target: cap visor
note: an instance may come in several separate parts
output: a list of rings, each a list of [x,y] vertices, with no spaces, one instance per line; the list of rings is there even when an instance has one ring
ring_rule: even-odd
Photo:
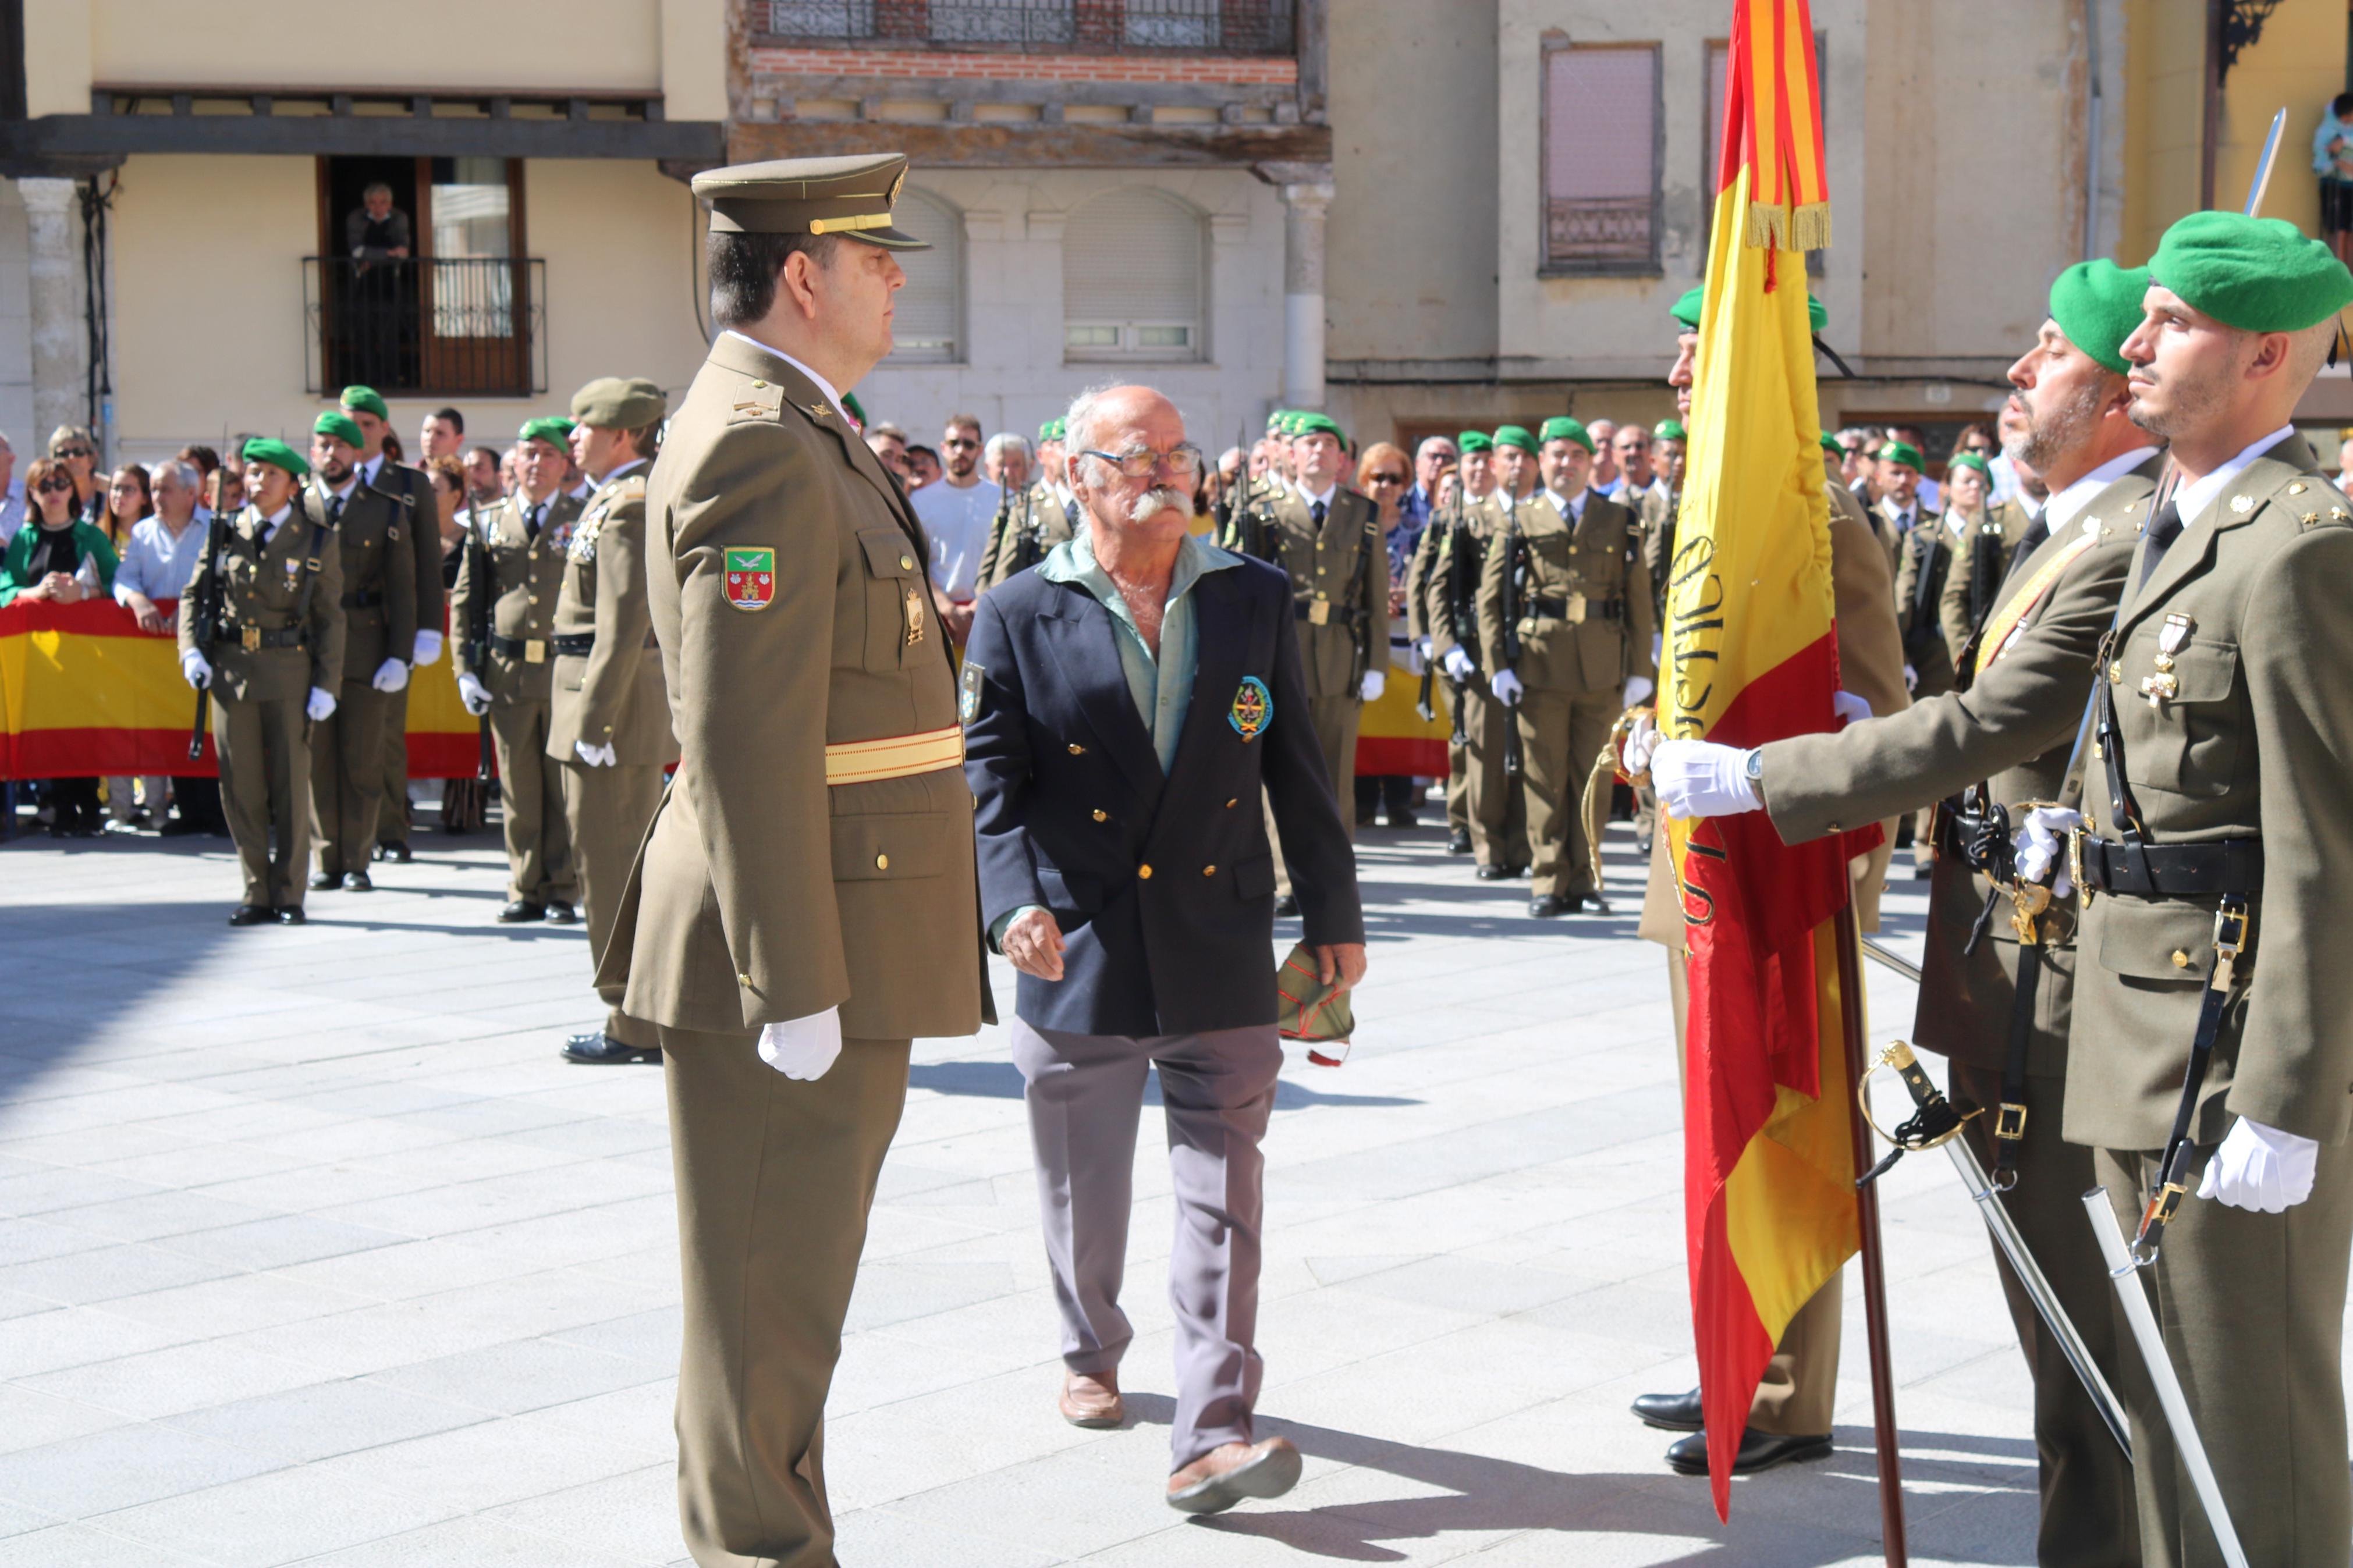
[[[894,226],[843,232],[841,237],[895,250],[917,250],[932,248],[929,243]]]

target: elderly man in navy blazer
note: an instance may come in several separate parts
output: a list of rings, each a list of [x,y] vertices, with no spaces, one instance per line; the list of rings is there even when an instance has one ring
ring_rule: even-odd
[[[1286,1438],[1253,1441],[1252,1413],[1263,1370],[1254,1342],[1261,1251],[1264,1136],[1281,1062],[1272,936],[1275,872],[1260,793],[1268,798],[1323,978],[1352,986],[1364,972],[1363,926],[1352,853],[1311,720],[1289,584],[1280,571],[1189,537],[1190,498],[1203,465],[1173,404],[1147,387],[1115,387],[1085,394],[1068,415],[1070,479],[1087,521],[1076,536],[981,599],[961,677],[968,778],[976,804],[981,894],[993,941],[1020,972],[1013,1053],[1024,1076],[1066,1367],[1060,1413],[1081,1426],[1121,1425],[1117,1367],[1133,1334],[1120,1306],[1136,1133],[1149,1066],[1158,1067],[1179,1222],[1170,1265],[1178,1383],[1168,1501],[1182,1511],[1209,1512],[1290,1489],[1301,1458]]]

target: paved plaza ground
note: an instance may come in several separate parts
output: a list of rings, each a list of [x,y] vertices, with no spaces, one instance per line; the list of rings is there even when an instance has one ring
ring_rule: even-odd
[[[0,855],[0,1568],[306,1563],[344,1568],[584,1568],[679,1563],[670,1416],[680,1326],[670,1157],[659,1070],[567,1067],[555,1047],[595,1018],[580,928],[498,927],[504,868],[491,839],[419,833],[414,866],[385,868],[374,895],[314,894],[306,929],[228,929],[237,880],[225,840],[15,841]],[[1018,1079],[1002,1031],[918,1044],[905,1117],[884,1176],[827,1430],[826,1463],[849,1568],[1366,1563],[1816,1565],[1880,1561],[1859,1290],[1850,1282],[1836,1457],[1737,1483],[1728,1528],[1625,1408],[1633,1394],[1692,1382],[1674,1066],[1661,951],[1632,937],[1639,868],[1622,826],[1611,837],[1613,918],[1531,922],[1525,883],[1476,884],[1431,829],[1362,836],[1372,963],[1346,1067],[1287,1066],[1271,1135],[1261,1431],[1292,1436],[1308,1462],[1291,1497],[1189,1523],[1161,1502],[1171,1404],[1166,1154],[1149,1131],[1139,1146],[1126,1430],[1082,1432],[1054,1415],[1059,1364]],[[2031,1564],[2034,1472],[2025,1381],[1979,1224],[1941,1156],[1906,1160],[1883,1184],[1914,1561]],[[1910,986],[1873,969],[1874,1040],[1909,1024]],[[1891,944],[1915,949],[1922,899],[1905,879],[1891,900]]]

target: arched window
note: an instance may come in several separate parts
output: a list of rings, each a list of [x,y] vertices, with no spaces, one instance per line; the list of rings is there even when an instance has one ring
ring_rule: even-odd
[[[1197,361],[1206,357],[1205,225],[1197,210],[1157,191],[1128,187],[1096,197],[1070,217],[1064,228],[1062,269],[1067,361]]]
[[[896,226],[931,244],[930,250],[894,252],[908,278],[895,300],[892,363],[955,363],[964,360],[963,317],[965,266],[962,215],[944,200],[912,187],[903,191],[894,209]]]

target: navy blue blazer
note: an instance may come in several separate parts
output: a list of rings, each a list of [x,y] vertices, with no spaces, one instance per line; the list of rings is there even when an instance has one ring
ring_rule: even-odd
[[[1062,981],[1018,976],[1018,1015],[1038,1028],[1141,1037],[1267,1025],[1278,1017],[1272,936],[1274,871],[1260,791],[1270,800],[1309,942],[1364,941],[1353,854],[1309,716],[1290,584],[1282,572],[1255,560],[1201,575],[1191,588],[1198,654],[1194,692],[1172,766],[1166,777],[1124,676],[1113,615],[1083,587],[1023,572],[991,590],[977,605],[963,679],[967,779],[976,799],[981,900],[987,924],[1026,904],[1050,910],[1066,939]]]

